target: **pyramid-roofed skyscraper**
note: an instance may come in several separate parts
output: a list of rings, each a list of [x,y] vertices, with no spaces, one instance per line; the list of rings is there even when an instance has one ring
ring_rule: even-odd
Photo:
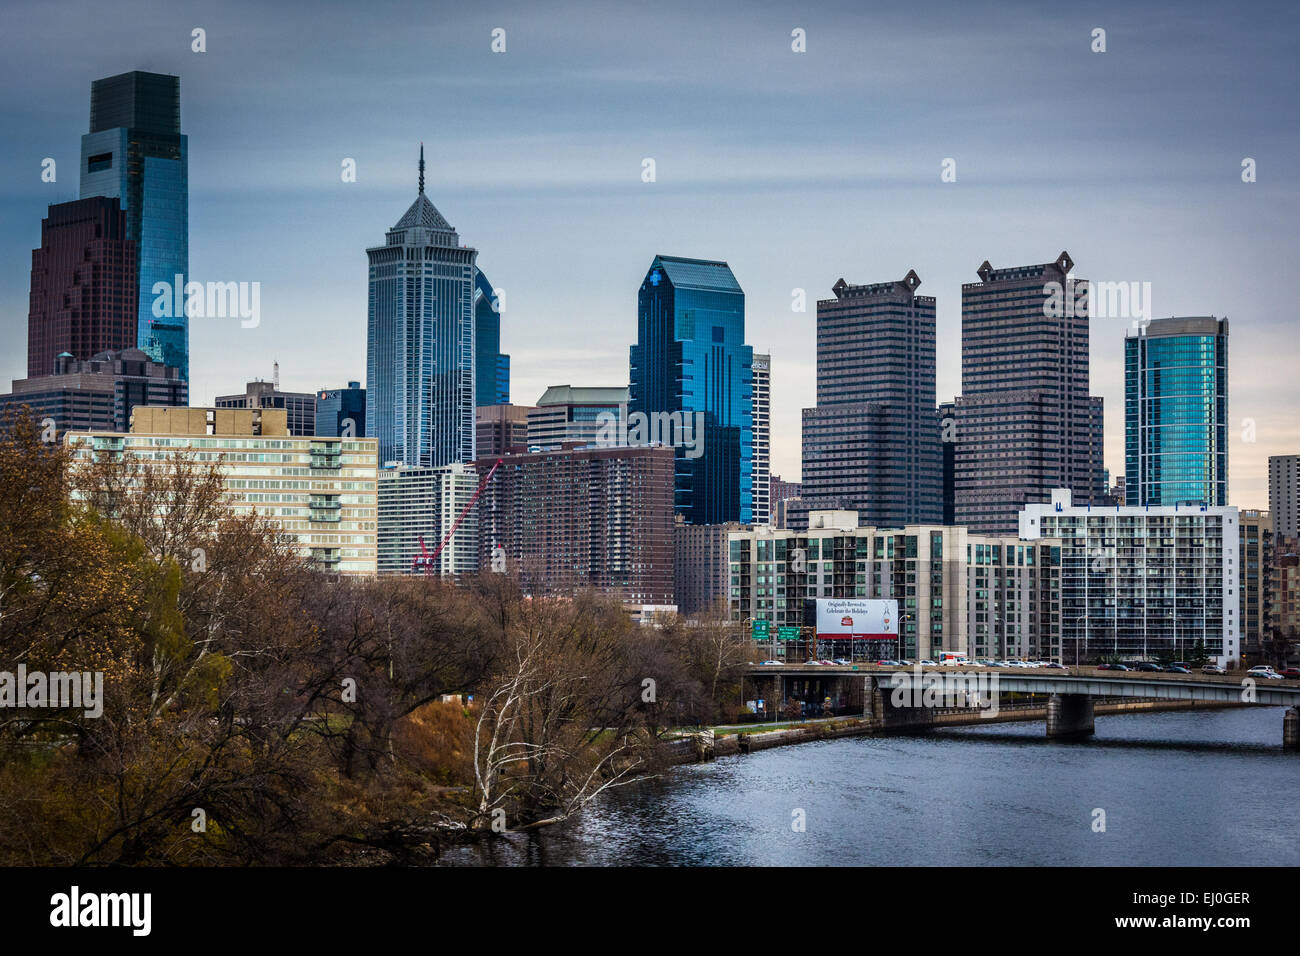
[[[477,250],[461,245],[457,233],[424,193],[424,148],[420,148],[418,196],[388,233],[385,245],[367,249],[369,276],[367,360],[368,430],[378,439],[380,464],[399,462],[412,467],[432,467],[475,459],[475,343],[474,292]]]

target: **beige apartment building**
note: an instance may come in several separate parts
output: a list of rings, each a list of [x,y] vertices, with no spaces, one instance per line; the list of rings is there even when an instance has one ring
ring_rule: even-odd
[[[129,454],[143,461],[166,461],[179,452],[199,464],[221,462],[228,498],[236,513],[256,512],[299,541],[302,554],[323,570],[348,575],[374,575],[377,570],[377,439],[290,436],[285,409],[243,409],[164,407],[137,407],[132,414],[129,433],[98,431],[68,433],[64,440],[77,459],[87,460],[106,455],[120,457]]]

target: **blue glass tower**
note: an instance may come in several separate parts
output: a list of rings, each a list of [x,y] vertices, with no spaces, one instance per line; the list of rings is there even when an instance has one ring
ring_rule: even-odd
[[[378,438],[380,464],[398,462],[410,467],[435,467],[475,459],[475,331],[474,290],[477,250],[461,245],[457,234],[424,194],[424,156],[420,149],[418,197],[387,235],[385,245],[368,249],[369,277],[367,372],[368,436]]]
[[[366,392],[357,381],[350,381],[346,388],[324,389],[317,392],[316,403],[315,436],[341,437],[350,422],[351,434],[355,437],[366,437],[365,424]]]
[[[752,348],[744,343],[744,293],[726,262],[656,256],[640,288],[638,303],[638,343],[630,348],[630,389],[629,416],[681,413],[683,419],[694,423],[696,412],[703,414],[703,436],[698,455],[679,444],[676,450],[675,481],[675,510],[690,524],[716,524],[730,521],[751,522],[753,505]]]
[[[510,387],[509,380],[509,356],[500,353],[500,315],[496,301],[495,290],[482,271],[476,271],[474,298],[475,303],[476,371],[476,404],[480,406],[509,404]]]
[[[188,381],[188,327],[185,315],[160,317],[154,315],[155,283],[180,284],[177,296],[183,296],[188,274],[188,188],[187,137],[180,133],[179,77],[137,71],[94,81],[91,90],[90,131],[81,138],[80,195],[85,198],[100,196],[118,198],[126,214],[127,236],[138,244],[138,347],[155,360],[180,369],[181,378]]]
[[[1212,317],[1158,319],[1128,335],[1125,342],[1126,496],[1127,505],[1170,505],[1196,502],[1220,507],[1227,504],[1228,445],[1227,440],[1227,351],[1228,321]]]

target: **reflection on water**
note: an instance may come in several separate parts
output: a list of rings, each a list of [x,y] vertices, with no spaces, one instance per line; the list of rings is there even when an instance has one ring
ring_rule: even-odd
[[[580,819],[530,835],[509,836],[488,846],[456,849],[442,858],[448,865],[1300,865],[1300,842],[1293,837],[1300,817],[1300,755],[1281,751],[1283,708],[1262,708],[1097,717],[1097,737],[1082,743],[1048,742],[1041,723],[1007,724],[939,731],[920,737],[869,737],[800,745],[681,767],[604,795]],[[1106,810],[1106,833],[1092,832],[1093,809]],[[804,811],[806,831],[791,829],[795,810]]]

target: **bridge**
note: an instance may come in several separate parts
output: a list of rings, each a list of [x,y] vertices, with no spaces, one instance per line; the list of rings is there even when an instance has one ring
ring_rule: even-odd
[[[757,697],[778,702],[794,699],[813,702],[829,699],[834,712],[872,717],[885,729],[922,729],[946,723],[936,716],[961,711],[995,713],[1004,693],[1046,695],[1046,732],[1050,738],[1087,737],[1095,732],[1094,699],[1133,700],[1288,707],[1284,718],[1283,744],[1286,749],[1300,752],[1300,681],[1253,678],[1243,673],[1225,675],[1103,670],[1093,667],[1042,668],[930,666],[922,668],[866,664],[844,665],[793,664],[745,667],[744,680],[754,684]],[[945,698],[943,706],[927,705],[926,690],[941,698],[956,688],[957,704]]]

